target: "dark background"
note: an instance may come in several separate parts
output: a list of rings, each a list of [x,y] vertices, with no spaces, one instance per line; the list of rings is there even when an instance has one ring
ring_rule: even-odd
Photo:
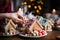
[[[57,14],[60,14],[60,0],[43,0],[44,4],[45,9],[44,7],[44,13],[51,13],[52,9],[56,9],[57,10]],[[18,6],[21,4],[19,4],[17,7],[16,4],[18,0],[13,0],[14,2],[14,11],[18,10]],[[19,0],[20,3],[23,1],[30,1],[28,0]]]
[[[50,14],[52,10],[55,9],[56,9],[58,14],[60,14],[60,0],[46,0],[44,1],[46,9],[45,7],[45,13],[50,12]]]
[[[60,10],[60,0],[51,0],[51,8],[53,9],[54,8],[58,10]]]

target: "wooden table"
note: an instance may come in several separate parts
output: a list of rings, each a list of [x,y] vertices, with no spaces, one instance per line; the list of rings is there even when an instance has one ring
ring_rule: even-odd
[[[56,37],[59,36],[60,36],[60,31],[57,31],[55,30],[51,32],[48,32],[48,35],[44,37],[40,38],[35,38],[37,39],[31,38],[26,38],[16,35],[16,36],[4,37],[0,37],[0,40],[57,40]]]

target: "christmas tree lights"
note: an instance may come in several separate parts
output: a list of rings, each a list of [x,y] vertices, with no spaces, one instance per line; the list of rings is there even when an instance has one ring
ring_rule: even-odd
[[[25,4],[27,7],[28,12],[32,12],[33,10],[34,14],[37,14],[38,15],[43,13],[44,6],[42,5],[44,5],[43,0],[28,0],[30,1],[26,1],[22,2],[24,6]]]

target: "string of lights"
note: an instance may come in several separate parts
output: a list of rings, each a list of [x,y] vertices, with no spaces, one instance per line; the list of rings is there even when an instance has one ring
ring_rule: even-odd
[[[23,5],[27,5],[27,8],[30,13],[32,11],[36,14],[41,14],[43,10],[44,6],[43,7],[43,3],[44,5],[43,0],[31,0],[27,1],[23,1],[22,4]]]

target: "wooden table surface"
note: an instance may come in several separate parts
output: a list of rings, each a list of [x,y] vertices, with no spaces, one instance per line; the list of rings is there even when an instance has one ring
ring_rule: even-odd
[[[57,40],[56,37],[59,36],[60,36],[60,31],[53,30],[55,31],[48,32],[48,35],[44,37],[40,38],[26,38],[16,35],[16,36],[4,37],[0,37],[0,40]]]

